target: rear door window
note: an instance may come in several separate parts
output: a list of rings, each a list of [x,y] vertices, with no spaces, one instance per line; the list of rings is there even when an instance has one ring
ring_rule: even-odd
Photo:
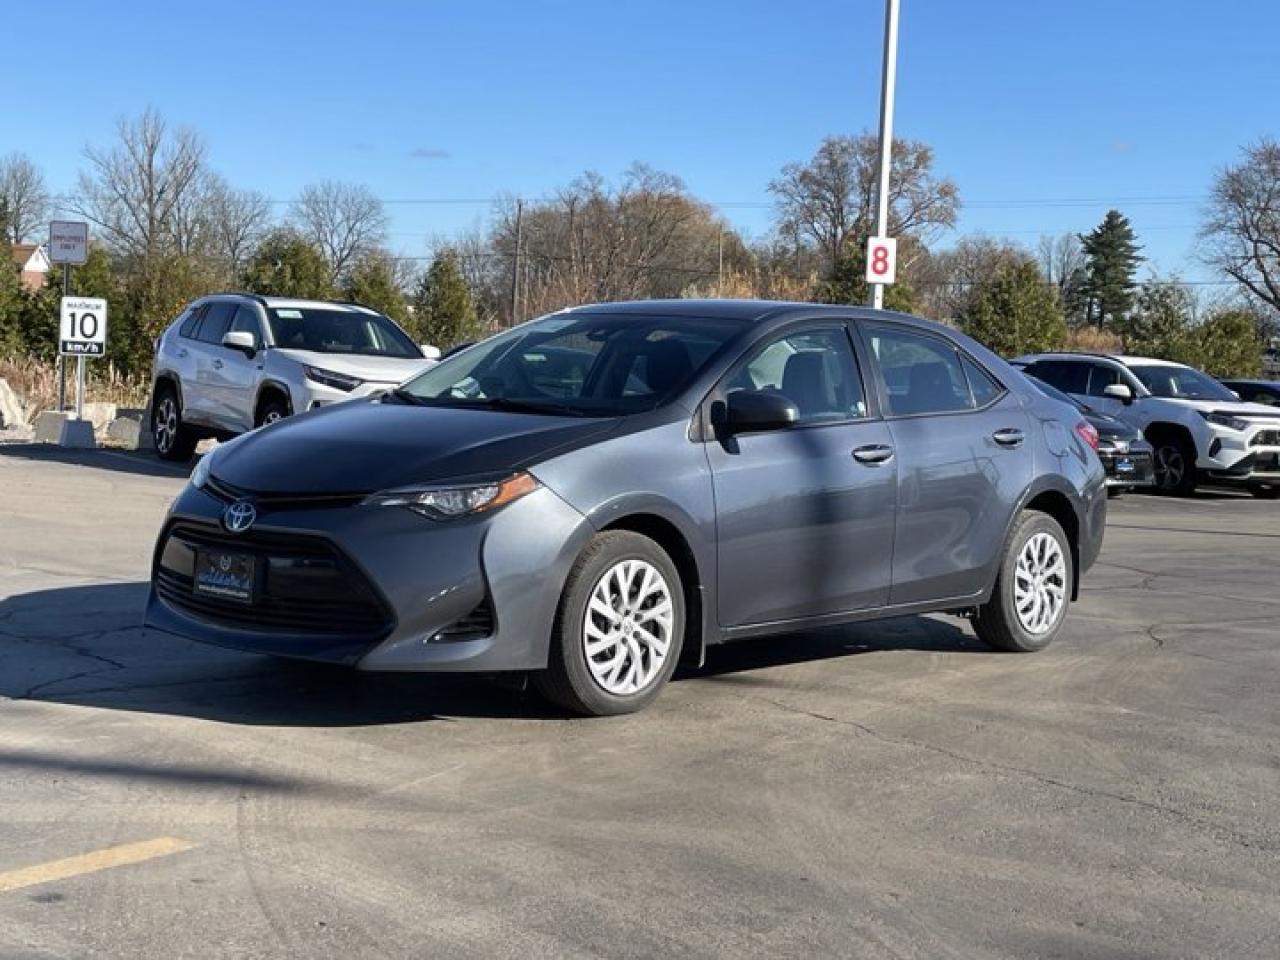
[[[957,412],[974,409],[974,402],[959,354],[951,344],[939,338],[898,327],[868,326],[867,336],[887,390],[889,413],[896,416]]]
[[[975,405],[980,408],[985,406],[997,399],[1004,391],[1004,387],[995,380],[987,371],[966,355],[961,354],[961,361],[971,389]]]
[[[1027,368],[1027,372],[1066,393],[1082,395],[1088,392],[1089,364],[1083,362],[1064,360],[1042,360],[1032,364]]]

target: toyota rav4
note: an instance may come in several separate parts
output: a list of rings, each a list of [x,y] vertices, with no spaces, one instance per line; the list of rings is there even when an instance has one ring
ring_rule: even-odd
[[[418,346],[395,322],[371,309],[354,304],[277,298],[243,294],[218,294],[191,303],[157,340],[150,420],[157,454],[165,460],[189,460],[198,441],[207,437],[229,437],[293,414],[382,391],[426,370],[440,353],[434,347]]]

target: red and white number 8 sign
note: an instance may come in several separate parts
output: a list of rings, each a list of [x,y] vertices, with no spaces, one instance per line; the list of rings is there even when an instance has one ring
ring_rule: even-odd
[[[868,283],[891,284],[895,282],[896,272],[896,239],[892,238],[873,237],[868,239],[866,253],[866,273],[865,278]]]

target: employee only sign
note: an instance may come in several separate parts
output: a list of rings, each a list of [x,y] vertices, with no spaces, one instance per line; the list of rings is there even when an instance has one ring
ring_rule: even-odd
[[[870,237],[867,242],[865,279],[869,284],[894,284],[896,276],[896,238]]]
[[[63,297],[61,301],[59,351],[62,355],[85,356],[101,356],[105,354],[107,326],[107,300],[99,298],[77,297]]]

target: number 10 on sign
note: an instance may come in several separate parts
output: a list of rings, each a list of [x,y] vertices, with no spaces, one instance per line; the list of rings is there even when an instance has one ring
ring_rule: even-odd
[[[896,276],[896,238],[872,237],[867,242],[865,280],[872,284],[894,284]]]

